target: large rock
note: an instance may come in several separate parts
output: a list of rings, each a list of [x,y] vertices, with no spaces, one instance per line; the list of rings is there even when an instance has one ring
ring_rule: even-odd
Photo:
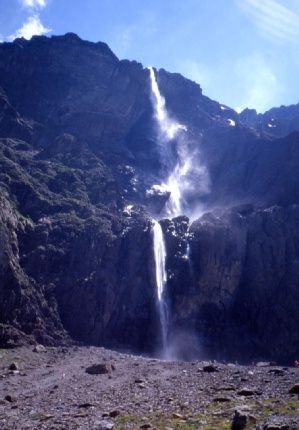
[[[95,364],[90,366],[86,368],[86,373],[92,375],[107,374],[112,373],[113,370],[115,370],[115,366],[113,364],[109,363],[98,363],[100,364]]]

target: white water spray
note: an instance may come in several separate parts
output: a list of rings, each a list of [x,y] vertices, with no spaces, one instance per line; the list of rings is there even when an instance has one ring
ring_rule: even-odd
[[[151,195],[158,195],[162,193],[169,193],[169,197],[165,205],[164,214],[171,218],[181,215],[183,212],[188,213],[188,205],[186,201],[188,194],[193,194],[207,191],[209,186],[207,169],[198,162],[199,158],[196,149],[192,148],[186,134],[187,130],[186,126],[179,123],[170,117],[167,111],[164,97],[160,93],[153,67],[149,67],[152,95],[152,100],[155,118],[159,127],[159,139],[158,143],[160,147],[162,162],[167,166],[171,165],[171,160],[166,157],[172,157],[172,153],[176,152],[177,160],[165,181],[159,184],[154,184],[148,192]],[[167,284],[166,261],[166,252],[162,228],[157,220],[153,220],[153,242],[155,262],[157,295],[157,299],[162,337],[163,355],[165,359],[169,356],[168,351],[170,351],[168,343],[169,319],[169,311],[166,298],[165,289]],[[174,152],[167,149],[167,145],[173,145]],[[189,248],[185,257],[189,258]]]
[[[207,192],[209,185],[207,169],[198,162],[199,157],[194,148],[191,148],[190,143],[186,134],[188,130],[186,126],[177,122],[177,121],[170,117],[167,111],[164,98],[160,93],[155,73],[153,68],[149,67],[152,95],[152,101],[154,109],[154,114],[158,124],[160,133],[160,139],[163,146],[175,144],[177,160],[174,168],[170,171],[166,180],[159,185],[154,185],[151,189],[153,194],[158,187],[161,192],[169,193],[170,196],[165,206],[165,215],[171,218],[181,215],[183,211],[188,212],[188,208],[184,197],[189,193],[196,190],[199,194]],[[162,150],[161,156],[167,166],[170,161],[162,157],[169,156],[169,151]]]
[[[167,345],[168,319],[168,308],[166,299],[165,294],[165,287],[167,282],[166,263],[166,251],[162,228],[158,221],[153,220],[153,242],[155,262],[155,269],[156,281],[158,304],[158,308],[160,321],[162,342],[162,351],[164,356],[166,355]]]
[[[149,67],[151,81],[151,85],[152,93],[154,99],[155,113],[155,117],[160,127],[161,134],[168,140],[174,139],[177,134],[179,130],[186,130],[185,126],[178,123],[170,118],[167,112],[165,105],[165,99],[160,93],[156,78],[155,73],[152,67]]]

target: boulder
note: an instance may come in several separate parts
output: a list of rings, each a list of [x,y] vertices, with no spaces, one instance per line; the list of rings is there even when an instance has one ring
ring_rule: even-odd
[[[92,365],[86,368],[85,372],[91,375],[109,374],[112,373],[115,369],[115,368],[114,364],[110,363],[106,362],[108,363],[101,363]]]

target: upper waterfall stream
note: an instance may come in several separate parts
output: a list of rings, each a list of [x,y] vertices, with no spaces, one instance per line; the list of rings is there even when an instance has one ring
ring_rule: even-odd
[[[182,211],[183,190],[186,185],[185,182],[191,168],[191,164],[187,153],[184,147],[184,145],[182,133],[187,131],[187,128],[170,117],[167,111],[164,97],[161,94],[158,85],[155,73],[153,68],[149,66],[152,95],[152,100],[155,114],[155,118],[159,127],[161,141],[163,145],[168,145],[181,135],[177,142],[177,160],[174,168],[168,175],[166,181],[155,186],[155,188],[170,194],[165,206],[165,214],[170,217],[174,217],[180,215]],[[161,160],[168,164],[169,160]]]

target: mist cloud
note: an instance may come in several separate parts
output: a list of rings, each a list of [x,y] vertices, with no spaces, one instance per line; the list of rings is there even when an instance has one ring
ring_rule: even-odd
[[[34,35],[42,35],[51,32],[51,29],[44,26],[40,19],[38,15],[32,15],[34,16],[29,16],[28,18],[19,29],[17,29],[15,33],[7,37],[7,41],[12,41],[17,38],[24,38],[28,40]]]
[[[243,109],[247,107],[256,109],[261,112],[265,111],[270,106],[274,105],[277,99],[283,91],[283,88],[276,75],[267,61],[263,57],[258,54],[253,54],[248,56],[242,57],[238,60],[235,66],[235,74],[242,83],[242,98],[240,101],[239,107]]]
[[[20,1],[22,5],[23,6],[27,8],[42,8],[46,7],[47,3],[47,0],[20,0]]]

